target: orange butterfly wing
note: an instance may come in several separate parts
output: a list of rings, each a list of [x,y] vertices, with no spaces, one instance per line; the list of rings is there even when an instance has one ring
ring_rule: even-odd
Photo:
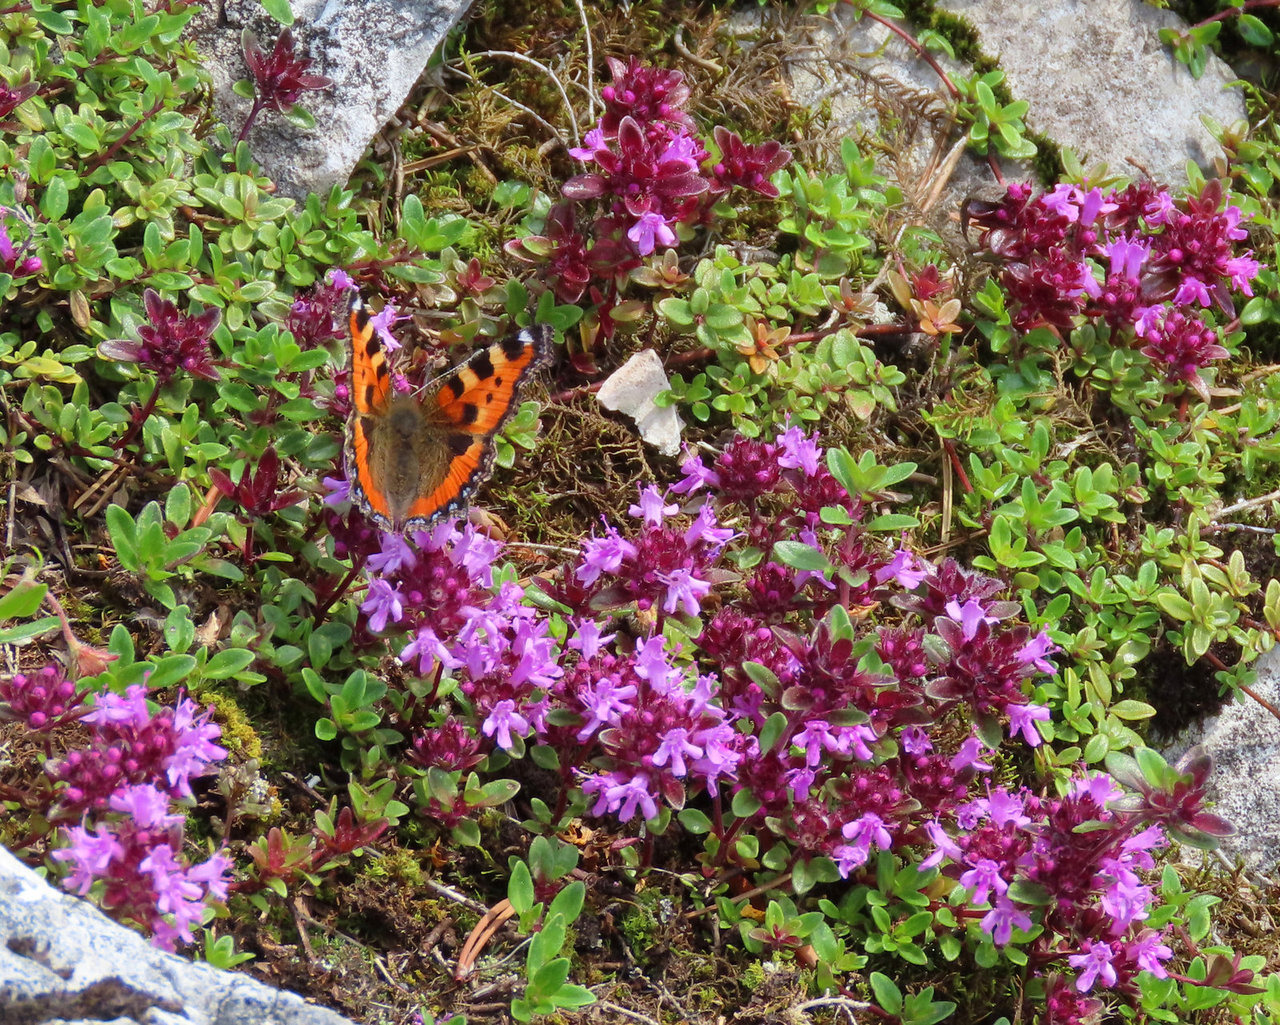
[[[384,416],[388,410],[391,394],[391,379],[385,351],[373,328],[368,310],[358,295],[352,301],[350,312],[350,333],[352,345],[351,376],[352,409],[349,421],[346,460],[353,498],[360,507],[377,521],[384,520],[389,524],[392,519],[387,498],[373,476],[371,457],[370,419]]]
[[[552,330],[547,324],[518,331],[472,355],[466,362],[445,376],[425,404],[430,422],[440,426],[449,457],[443,480],[419,496],[408,511],[408,519],[428,522],[461,508],[473,492],[491,473],[495,450],[494,437],[517,410],[523,385],[541,368],[550,362]]]

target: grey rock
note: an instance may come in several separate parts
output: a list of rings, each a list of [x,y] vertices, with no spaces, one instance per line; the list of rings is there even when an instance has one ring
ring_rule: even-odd
[[[1176,14],[1133,0],[1056,0],[1052,3],[1011,4],[985,0],[942,0],[942,7],[969,20],[979,32],[984,52],[997,56],[1013,95],[1031,104],[1026,120],[1030,128],[1078,151],[1087,166],[1094,161],[1106,161],[1112,171],[1132,176],[1143,169],[1159,182],[1182,183],[1187,159],[1205,168],[1223,152],[1199,119],[1205,113],[1224,125],[1246,116],[1242,91],[1227,86],[1236,77],[1221,60],[1211,57],[1201,78],[1196,79],[1158,38],[1159,29],[1186,26]]]
[[[1271,711],[1244,694],[1240,699],[1223,707],[1219,714],[1204,720],[1170,743],[1161,753],[1172,764],[1194,745],[1203,745],[1215,761],[1207,785],[1208,795],[1215,803],[1210,810],[1231,822],[1238,832],[1222,840],[1220,850],[1231,861],[1239,860],[1249,869],[1271,871],[1280,861],[1280,722]],[[1280,704],[1280,646],[1261,656],[1255,664],[1259,679],[1250,689],[1273,707]]]
[[[298,102],[314,115],[317,127],[311,133],[293,125],[271,109],[262,112],[248,138],[251,151],[283,195],[301,198],[311,192],[326,194],[333,185],[345,183],[373,137],[397,111],[421,76],[438,43],[468,8],[470,0],[424,0],[414,3],[396,3],[391,0],[298,0],[293,4],[295,52],[313,57],[308,73],[327,76],[334,84],[322,90],[303,93]],[[252,102],[232,92],[234,82],[248,77],[240,36],[246,26],[256,33],[264,49],[269,52],[281,27],[266,15],[257,0],[225,0],[208,6],[190,25],[192,37],[214,80],[215,113],[236,137],[248,114]]]
[[[997,58],[1013,96],[1031,104],[1025,120],[1030,129],[1078,153],[1086,167],[1105,160],[1111,172],[1176,185],[1184,183],[1188,158],[1206,168],[1221,151],[1199,119],[1203,113],[1226,125],[1245,116],[1243,95],[1226,84],[1235,77],[1224,63],[1211,57],[1203,77],[1195,80],[1158,39],[1158,29],[1179,24],[1177,16],[1134,0],[1056,0],[1050,3],[1011,4],[1000,0],[940,0],[940,6],[967,19],[977,30],[982,51]],[[965,150],[948,112],[952,104],[937,74],[890,30],[839,5],[827,16],[785,20],[772,11],[743,11],[729,23],[742,46],[768,46],[787,73],[791,101],[802,107],[826,110],[826,138],[799,148],[798,157],[811,166],[833,163],[839,139],[847,136],[863,143],[863,153],[875,152],[917,217],[956,241],[956,214],[964,198],[998,194],[990,167]],[[1009,180],[1033,178],[1030,165],[1002,160],[1002,171]],[[947,74],[970,74],[964,64],[933,54]],[[880,146],[870,146],[872,139],[887,143],[888,156]]]
[[[349,1020],[330,1010],[311,1005],[295,994],[273,989],[246,976],[221,970],[159,950],[138,934],[114,922],[90,904],[53,888],[4,848],[0,846],[0,1021],[5,1025],[57,1025],[61,1023],[115,1022],[119,1025],[350,1025]]]

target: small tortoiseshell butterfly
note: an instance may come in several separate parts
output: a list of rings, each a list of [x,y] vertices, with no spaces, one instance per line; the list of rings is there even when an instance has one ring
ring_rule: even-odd
[[[385,351],[374,330],[368,310],[357,295],[350,311],[352,411],[348,423],[345,457],[352,501],[382,529],[395,532],[424,528],[441,517],[462,511],[470,496],[492,471],[496,434],[516,411],[521,390],[536,371],[550,362],[552,330],[547,324],[520,330],[476,353],[429,385],[422,396],[394,393]]]

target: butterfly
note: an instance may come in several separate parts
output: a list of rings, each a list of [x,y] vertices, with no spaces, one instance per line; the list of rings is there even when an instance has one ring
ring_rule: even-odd
[[[495,453],[495,436],[517,409],[521,391],[536,372],[551,361],[552,330],[547,324],[521,329],[479,351],[426,386],[419,395],[394,393],[386,352],[373,327],[368,309],[357,295],[350,309],[352,410],[348,421],[345,454],[351,498],[361,511],[384,530],[397,532],[425,528],[439,518],[462,511],[473,493],[491,474]]]

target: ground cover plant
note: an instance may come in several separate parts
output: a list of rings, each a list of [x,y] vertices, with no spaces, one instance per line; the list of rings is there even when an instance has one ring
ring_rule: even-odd
[[[964,247],[922,226],[866,147],[845,139],[819,159],[819,115],[742,100],[682,43],[664,51],[670,9],[647,3],[591,27],[609,52],[596,83],[573,9],[497,45],[522,19],[482,10],[446,57],[467,70],[484,47],[556,58],[588,82],[580,143],[546,157],[537,125],[477,81],[452,102],[451,132],[504,146],[471,164],[430,170],[397,207],[358,188],[384,173],[368,162],[350,186],[298,203],[275,196],[236,127],[208,120],[200,64],[181,34],[192,7],[78,2],[0,7],[0,358],[7,525],[0,632],[10,663],[0,683],[0,839],[22,858],[163,946],[288,984],[367,1022],[530,1018],[940,1021],[1273,1020],[1280,1008],[1274,949],[1229,925],[1239,882],[1194,872],[1177,852],[1210,847],[1231,828],[1204,803],[1210,763],[1197,751],[1172,767],[1147,745],[1154,716],[1251,685],[1253,662],[1280,630],[1275,544],[1266,529],[1280,448],[1275,346],[1275,127],[1223,128],[1223,165],[1179,185],[1123,179],[1063,156],[1061,181],[1016,183],[963,209]],[[407,383],[421,384],[450,342],[465,350],[536,320],[557,329],[558,358],[496,442],[499,470],[474,512],[401,535],[379,532],[349,500],[342,431],[352,405],[346,310],[359,291]],[[678,460],[659,460],[591,397],[602,377],[646,345],[665,358],[688,444]],[[298,33],[245,40],[253,119],[285,115],[328,81],[311,72]],[[976,153],[1030,156],[1019,105],[992,70],[947,83]],[[524,64],[509,85],[550,117],[564,116],[559,89]],[[909,31],[900,11],[872,1],[861,12]],[[767,40],[746,71],[773,68]]]

